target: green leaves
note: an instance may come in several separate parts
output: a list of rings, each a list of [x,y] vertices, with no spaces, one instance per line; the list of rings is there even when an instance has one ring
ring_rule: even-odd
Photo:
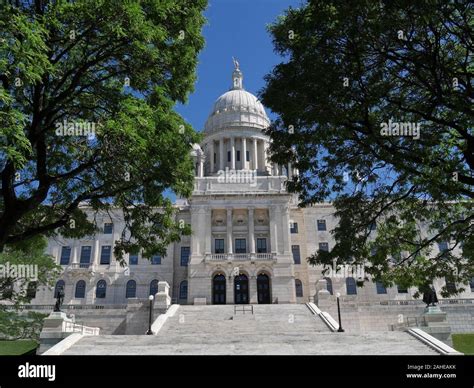
[[[276,50],[287,58],[266,76],[267,85],[261,94],[263,103],[279,115],[268,132],[272,139],[272,159],[279,164],[290,162],[301,172],[288,186],[290,190],[298,192],[302,205],[333,199],[340,222],[334,233],[336,245],[329,254],[315,253],[309,260],[314,264],[329,264],[333,259],[346,261],[350,255],[367,265],[367,272],[389,283],[406,278],[407,285],[416,286],[434,278],[455,275],[456,281],[466,283],[472,275],[472,251],[459,245],[473,234],[474,152],[472,69],[468,58],[472,57],[472,32],[473,6],[468,4],[423,1],[417,2],[348,2],[314,0],[298,10],[291,9],[270,28]],[[421,129],[419,138],[400,132],[388,135],[380,130],[391,122],[402,128],[412,123]],[[422,232],[439,220],[449,226],[439,234],[427,235]],[[391,262],[392,247],[397,247],[406,260]],[[439,241],[449,241],[450,252],[442,254],[436,249]],[[372,222],[378,222],[376,237],[366,232]],[[289,40],[286,33],[293,30],[298,39]],[[293,134],[287,133],[290,125],[295,129]],[[375,249],[376,255],[368,254]]]
[[[147,252],[161,251],[164,243],[178,238],[185,229],[178,229],[174,223],[174,211],[164,199],[167,192],[183,196],[190,195],[193,182],[193,163],[190,155],[191,144],[198,141],[198,134],[173,110],[177,101],[184,102],[194,85],[197,56],[204,43],[201,32],[204,21],[202,14],[207,1],[148,0],[120,2],[105,0],[98,2],[43,2],[37,7],[25,2],[19,7],[3,6],[0,15],[0,83],[0,171],[3,183],[0,204],[0,247],[27,239],[38,234],[50,235],[56,233],[76,238],[94,233],[97,228],[94,214],[87,214],[84,205],[89,204],[93,212],[105,211],[115,206],[122,210],[128,222],[115,251],[120,259],[125,250],[140,242]],[[164,206],[163,214],[153,215],[156,206]],[[77,128],[87,128],[91,136],[77,132]],[[21,79],[21,83],[14,83],[16,75]]]

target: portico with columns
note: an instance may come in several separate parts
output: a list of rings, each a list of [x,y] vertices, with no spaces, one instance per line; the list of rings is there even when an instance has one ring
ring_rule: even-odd
[[[254,95],[244,90],[242,73],[238,65],[232,73],[232,88],[217,99],[205,125],[203,143],[195,146],[196,170],[195,188],[189,203],[190,207],[192,235],[188,268],[189,302],[205,300],[207,304],[220,303],[295,303],[295,283],[290,241],[290,221],[289,204],[292,196],[286,191],[285,182],[293,172],[290,165],[283,169],[269,161],[268,154],[270,139],[263,131],[270,123],[263,106]],[[243,176],[249,179],[239,179]]]

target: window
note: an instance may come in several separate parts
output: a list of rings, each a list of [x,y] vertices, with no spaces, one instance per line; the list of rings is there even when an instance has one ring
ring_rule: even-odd
[[[446,286],[446,290],[450,293],[457,293],[457,290],[455,282],[452,281],[445,278]]]
[[[332,280],[328,277],[323,278],[326,280],[327,284],[327,290],[332,296],[333,294],[333,289]]]
[[[448,243],[445,241],[438,243],[438,247],[440,252],[444,252],[448,251]]]
[[[398,293],[408,293],[408,292],[407,288],[399,285],[397,285],[397,289]]]
[[[96,287],[96,298],[100,298],[101,299],[106,297],[106,293],[107,285],[105,280],[102,279],[98,281]]]
[[[470,286],[471,292],[474,292],[474,277],[472,277],[470,281]]]
[[[236,160],[239,161],[240,161],[240,150],[237,150],[236,153]]]
[[[301,264],[300,249],[299,245],[292,245],[292,248],[291,246],[293,256],[294,264]]]
[[[63,246],[61,251],[60,264],[61,265],[68,265],[70,260],[71,252],[71,247],[69,246]]]
[[[235,242],[235,253],[239,254],[240,253],[246,253],[246,239],[236,239]]]
[[[113,223],[104,223],[104,234],[112,234],[113,232]]]
[[[161,265],[161,255],[153,255],[151,259],[151,264],[154,265]]]
[[[37,284],[38,283],[34,281],[28,283],[26,292],[26,296],[28,299],[32,299],[36,297]]]
[[[84,280],[80,280],[76,283],[75,294],[75,298],[80,299],[85,298],[85,295],[86,283]]]
[[[250,151],[246,151],[246,161],[248,161],[249,163],[250,159]]]
[[[111,252],[111,246],[107,245],[103,245],[105,246],[102,246],[100,262],[101,265],[106,265],[110,264]]]
[[[215,239],[215,252],[216,254],[220,254],[224,253],[224,239]]]
[[[131,254],[133,253],[129,254],[129,265],[138,265],[138,254],[135,253]]]
[[[88,267],[88,266],[90,263],[91,257],[91,253],[92,247],[90,246],[82,246],[81,248],[80,263],[80,267]]]
[[[266,238],[257,238],[257,253],[267,253],[267,249]]]
[[[190,252],[190,247],[181,247],[181,266],[187,266],[188,264]]]
[[[387,294],[387,292],[386,288],[383,284],[382,282],[376,281],[376,288],[377,294]]]
[[[217,155],[215,152],[213,155],[214,164],[218,163],[217,162]]]
[[[228,151],[227,156],[228,162],[232,161],[231,160],[231,153],[232,152]]]
[[[303,288],[301,280],[297,279],[296,278],[295,283],[296,297],[303,297]]]
[[[326,231],[326,220],[317,220],[317,230],[320,231]]]
[[[11,299],[13,296],[13,281],[10,279],[6,279],[3,283],[2,297],[2,299]],[[55,294],[56,296],[56,291]]]
[[[323,242],[319,243],[319,250],[322,251],[327,252],[329,251],[329,247],[327,242]]]
[[[346,278],[346,291],[347,295],[357,295],[357,287],[355,279],[353,277],[350,277]]]
[[[180,283],[179,294],[179,299],[187,300],[188,290],[188,282],[185,280]]]
[[[149,294],[155,296],[158,291],[158,281],[159,280],[155,279],[150,282],[150,287]]]
[[[295,234],[299,233],[298,232],[298,223],[294,222],[290,223],[290,233]]]
[[[126,285],[126,298],[135,298],[136,296],[136,281],[134,280],[129,280]]]

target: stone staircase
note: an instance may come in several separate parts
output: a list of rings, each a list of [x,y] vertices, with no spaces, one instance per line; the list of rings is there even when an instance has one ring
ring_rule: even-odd
[[[312,314],[305,304],[279,305],[254,305],[254,314],[239,311],[234,314],[234,305],[180,306],[174,316],[169,318],[158,333],[154,336],[124,335],[119,336],[107,335],[82,338],[62,354],[88,354],[89,355],[112,354],[163,355],[251,355],[280,354],[295,355],[330,354],[437,354],[421,342],[404,332],[392,332],[357,334],[331,332],[319,317]]]

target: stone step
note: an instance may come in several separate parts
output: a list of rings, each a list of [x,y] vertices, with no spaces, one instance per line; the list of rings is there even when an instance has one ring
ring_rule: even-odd
[[[378,355],[435,355],[435,352],[411,336],[403,332],[387,332],[385,333],[349,334],[345,333],[313,333],[309,335],[285,337],[270,334],[248,338],[210,337],[201,337],[197,335],[190,338],[183,338],[177,342],[169,338],[157,336],[109,336],[85,337],[64,353],[68,355],[79,354],[85,355],[90,354],[111,354],[122,355],[126,354],[157,355],[175,354],[186,355],[212,354],[216,355],[223,354],[249,354],[310,355],[314,354],[323,355],[365,355],[369,354]]]
[[[132,336],[128,335],[118,336],[109,335],[84,337],[63,354],[86,354],[197,355],[202,354],[217,355],[286,354],[290,355],[333,354],[437,354],[414,337],[404,332],[388,332],[361,334],[341,333],[332,333],[319,317],[311,313],[306,305],[254,305],[254,315],[234,315],[233,305],[213,306],[179,306],[173,317],[169,317],[159,332],[154,336],[138,335]]]

